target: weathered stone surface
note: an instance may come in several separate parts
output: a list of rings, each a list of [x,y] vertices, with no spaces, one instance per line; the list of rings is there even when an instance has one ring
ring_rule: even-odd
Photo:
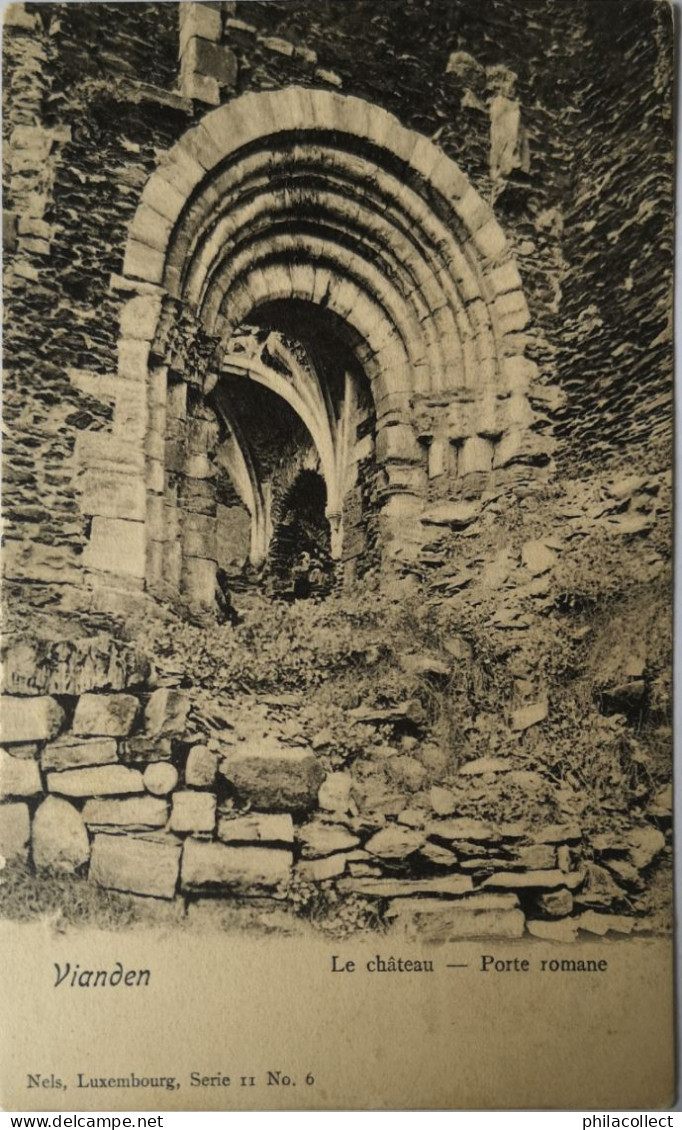
[[[432,810],[439,816],[449,816],[456,810],[456,801],[454,795],[447,789],[435,786],[429,790],[429,798]]]
[[[414,698],[388,707],[365,705],[348,710],[348,716],[357,722],[382,723],[394,723],[406,720],[418,725],[424,721],[424,709],[419,699]]]
[[[535,845],[516,847],[513,851],[513,858],[517,866],[521,865],[531,870],[550,870],[555,868],[557,862],[555,849],[550,845],[539,844]]]
[[[513,731],[521,732],[541,722],[547,717],[548,711],[548,707],[546,699],[537,703],[522,707],[512,712],[511,721],[511,727]]]
[[[219,817],[218,826],[218,836],[224,843],[261,843],[294,845],[294,826],[292,818],[289,814],[254,813],[234,818],[223,816]]]
[[[135,735],[120,743],[119,753],[121,761],[134,763],[157,762],[164,760],[169,760],[172,756],[172,747],[170,738],[162,737],[149,737],[145,735]]]
[[[49,772],[46,777],[48,792],[75,797],[92,797],[145,792],[141,772],[119,765],[113,765],[69,770]]]
[[[15,758],[0,748],[0,799],[5,799],[11,797],[27,797],[42,793],[42,783],[37,763],[32,760]]]
[[[3,551],[3,575],[7,578],[61,584],[77,584],[80,578],[77,557],[71,547],[49,546],[25,540],[7,539]]]
[[[197,745],[190,748],[185,768],[185,782],[187,786],[194,788],[212,788],[215,783],[220,759],[218,753],[202,745]]]
[[[345,772],[336,772],[326,775],[318,793],[318,803],[320,808],[330,812],[344,814],[351,810],[352,798],[352,788],[353,780],[350,774]]]
[[[216,821],[216,796],[208,792],[186,790],[177,792],[173,795],[170,828],[174,833],[213,833]]]
[[[480,505],[476,503],[460,502],[451,502],[434,505],[425,510],[421,519],[423,523],[439,526],[448,526],[455,529],[461,529],[466,527],[476,520],[480,512]]]
[[[85,694],[80,697],[77,705],[72,728],[75,735],[86,735],[125,737],[129,734],[134,724],[139,708],[139,702],[134,696],[127,694]]]
[[[174,766],[164,761],[150,763],[143,772],[143,780],[145,789],[154,796],[162,797],[167,795],[176,787],[178,780],[178,771]]]
[[[48,740],[55,737],[64,723],[64,713],[61,707],[53,698],[46,696],[25,697],[21,696],[3,695],[0,701],[0,738],[5,743],[17,743]]]
[[[82,556],[83,565],[89,570],[102,573],[142,579],[145,574],[145,526],[144,522],[115,518],[97,516],[93,518],[91,538],[87,544]]]
[[[179,870],[181,845],[164,836],[120,835],[101,833],[94,837],[90,865],[89,876],[92,881],[103,887],[136,894],[172,899],[175,894]]]
[[[333,825],[318,821],[313,821],[299,828],[297,832],[297,839],[303,846],[303,855],[309,858],[329,855],[336,852],[350,850],[358,846],[360,842],[358,837],[349,832],[347,828],[341,825]]]
[[[425,828],[429,815],[428,810],[416,807],[414,808],[406,808],[399,812],[397,816],[397,823],[407,827],[422,830]]]
[[[147,734],[156,737],[180,737],[185,731],[188,713],[191,703],[189,695],[183,691],[165,688],[161,688],[151,695],[145,710],[145,730]]]
[[[387,859],[402,859],[417,851],[425,842],[424,832],[397,825],[390,825],[377,833],[368,840],[365,845],[366,850],[372,854]]]
[[[434,838],[452,842],[457,840],[483,842],[487,842],[496,839],[496,833],[492,826],[484,822],[470,818],[463,817],[430,822],[427,827],[428,836]]]
[[[673,804],[673,792],[672,785],[670,784],[660,789],[656,794],[653,801],[649,806],[648,811],[650,815],[659,818],[669,818],[672,816]]]
[[[8,803],[0,805],[0,861],[26,861],[28,856],[28,847],[30,835],[30,818],[28,805],[24,803]]]
[[[589,862],[585,867],[586,877],[584,887],[576,896],[576,903],[590,907],[606,907],[623,898],[624,892],[615,881],[609,871],[602,867]]]
[[[304,880],[315,882],[320,882],[343,875],[347,868],[349,861],[349,853],[339,853],[316,859],[305,859],[300,861],[296,868],[297,874]]]
[[[649,825],[643,825],[628,832],[627,839],[629,857],[633,865],[640,870],[649,866],[665,847],[665,836],[657,829]]]
[[[18,759],[33,760],[38,760],[42,743],[30,742],[32,743],[13,743],[5,752]]]
[[[309,809],[315,806],[318,791],[325,774],[324,769],[310,749],[286,746],[272,739],[265,739],[259,743],[252,741],[240,744],[221,762],[220,771],[242,799],[247,800],[256,808],[295,812]]]
[[[500,773],[510,771],[514,768],[510,759],[485,757],[473,760],[460,766],[458,771],[460,775],[467,776],[473,776],[482,775],[488,773]]]
[[[58,770],[114,763],[118,760],[116,740],[107,738],[75,739],[69,736],[64,736],[57,741],[48,743],[45,747],[41,756],[41,763],[43,770]]]
[[[398,899],[391,903],[386,916],[394,919],[396,931],[404,933],[410,941],[446,943],[471,938],[518,938],[523,935],[525,922],[523,912],[517,908],[516,901],[499,905],[477,901],[480,896],[472,896],[469,900],[445,901],[438,899]]]
[[[528,933],[539,939],[561,943],[571,943],[576,940],[578,925],[578,919],[565,918],[565,919],[552,921],[528,920],[527,925]]]
[[[560,918],[570,915],[573,909],[573,898],[571,892],[565,888],[560,888],[557,890],[544,892],[538,898],[538,908],[551,917]]]
[[[419,856],[426,860],[430,863],[440,867],[453,868],[457,866],[458,858],[456,854],[448,848],[427,841],[419,850]]]
[[[532,836],[536,843],[547,844],[559,844],[579,841],[582,837],[582,830],[578,824],[556,824],[546,826]]]
[[[149,796],[138,796],[126,799],[102,800],[88,800],[83,808],[82,817],[86,825],[111,825],[125,827],[164,827],[168,817],[168,806],[165,801]]]
[[[76,808],[66,801],[49,795],[39,806],[34,815],[32,829],[32,856],[35,867],[71,872],[76,870],[88,861],[90,854],[90,845],[84,820]]]
[[[424,895],[440,896],[445,898],[460,897],[473,892],[473,882],[469,876],[461,875],[446,876],[415,880],[359,878],[345,879],[337,885],[340,891],[356,893],[373,897],[396,898]]]
[[[427,772],[424,766],[414,757],[402,755],[392,757],[388,766],[389,777],[401,788],[411,792],[418,792],[425,784],[427,777]]]
[[[135,649],[103,633],[90,637],[66,640],[42,640],[29,643],[11,638],[2,648],[2,685],[4,693],[31,694],[59,694],[80,695],[94,690],[115,691],[142,684],[149,674],[149,661]]]
[[[549,890],[561,887],[566,887],[573,890],[580,886],[585,877],[584,872],[565,873],[558,870],[548,870],[550,871],[520,872],[506,872],[492,875],[482,883],[482,887],[487,888],[510,889],[518,889],[535,888]]]
[[[195,72],[199,75],[215,79],[220,87],[234,87],[237,76],[237,60],[230,48],[222,44],[209,42],[203,39],[193,38],[188,41],[187,47],[182,60],[184,73]]]
[[[447,678],[450,674],[450,665],[439,657],[425,652],[418,653],[401,653],[398,657],[400,666],[406,674],[417,676],[435,676],[441,678]]]
[[[642,882],[639,870],[631,863],[626,860],[610,858],[606,863],[608,869],[617,879],[622,881],[635,887],[641,887]]]
[[[290,851],[262,847],[230,846],[220,843],[188,839],[184,844],[181,875],[181,885],[184,890],[197,890],[214,887],[226,889],[236,894],[255,894],[271,891],[289,879],[293,857]]]
[[[522,560],[525,567],[536,577],[549,571],[556,564],[557,556],[555,551],[547,546],[544,542],[538,540],[526,542],[522,548]]]
[[[604,936],[610,932],[622,934],[630,934],[634,928],[637,918],[622,915],[600,914],[594,911],[586,911],[575,920],[579,930],[600,936]]]

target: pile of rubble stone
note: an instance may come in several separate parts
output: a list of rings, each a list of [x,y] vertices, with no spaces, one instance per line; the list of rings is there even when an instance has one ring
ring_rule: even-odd
[[[623,885],[634,884],[666,847],[667,802],[661,798],[660,816],[588,845],[576,820],[555,823],[497,822],[461,814],[468,798],[504,780],[517,787],[533,787],[539,774],[519,768],[514,758],[491,757],[465,762],[448,782],[385,794],[363,787],[363,770],[357,764],[335,769],[324,734],[310,741],[296,695],[230,704],[199,690],[150,686],[145,667],[125,648],[89,640],[62,646],[37,689],[22,686],[22,661],[35,670],[31,649],[10,653],[6,669],[10,691],[0,702],[3,747],[0,753],[0,851],[8,861],[30,862],[37,871],[86,873],[99,887],[162,900],[203,898],[286,900],[292,883],[334,883],[340,897],[360,896],[376,903],[378,918],[415,938],[442,940],[472,937],[520,937],[525,931],[543,938],[570,940],[580,933],[630,932],[639,922],[629,909]],[[409,702],[392,710],[363,706],[350,713],[349,724],[381,727],[409,712]]]

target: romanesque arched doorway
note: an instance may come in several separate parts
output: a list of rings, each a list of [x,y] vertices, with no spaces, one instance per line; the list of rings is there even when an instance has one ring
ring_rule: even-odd
[[[333,557],[361,557],[368,542],[361,536],[369,505],[384,560],[410,557],[424,540],[422,517],[431,503],[454,497],[464,481],[480,490],[517,455],[547,459],[541,423],[526,396],[536,368],[523,354],[528,310],[505,236],[463,172],[426,138],[405,129],[388,113],[363,101],[322,91],[291,87],[277,92],[245,95],[208,114],[171,149],[145,187],[130,233],[123,272],[135,295],[123,309],[119,351],[121,388],[108,455],[101,445],[89,461],[116,459],[119,473],[144,482],[133,512],[94,517],[84,563],[92,570],[106,570],[106,542],[119,531],[133,541],[129,571],[150,590],[185,590],[191,598],[209,603],[216,563],[216,466],[226,468],[251,522],[250,555],[256,561],[266,556],[273,533],[271,509],[272,476],[263,475],[237,408],[245,386],[265,388],[298,417],[324,483]]]

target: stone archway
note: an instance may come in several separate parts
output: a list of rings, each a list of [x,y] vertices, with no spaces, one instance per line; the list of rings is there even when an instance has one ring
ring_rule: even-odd
[[[207,436],[215,424],[204,401],[219,387],[224,368],[235,370],[235,343],[265,308],[296,303],[325,313],[344,328],[345,339],[372,393],[376,459],[382,474],[380,525],[387,557],[392,546],[419,545],[420,518],[429,499],[447,497],[467,475],[487,476],[517,457],[550,458],[527,395],[537,370],[523,352],[529,316],[517,269],[502,230],[463,172],[429,140],[403,127],[391,114],[360,99],[292,86],[276,92],[245,95],[208,114],[173,147],[147,183],[129,234],[123,273],[134,295],[123,308],[119,346],[119,386],[112,435],[83,444],[84,510],[94,516],[84,563],[92,574],[111,574],[112,551],[126,543],[114,570],[139,586],[177,585],[183,564],[164,574],[169,540],[179,541],[172,512],[177,484],[169,483],[169,421],[185,420],[185,428],[203,437],[204,450],[191,439],[181,474],[197,477],[208,500],[203,517],[211,518]],[[271,387],[299,413],[318,448],[340,545],[348,467],[357,468],[367,437],[339,436],[344,414],[339,402],[330,409],[329,391],[320,379],[315,390],[305,372],[282,377],[255,355],[242,365],[243,373]],[[231,433],[233,460],[261,543],[269,537],[262,490],[236,430]],[[191,597],[208,600],[215,563],[208,534],[205,557],[189,571],[200,580],[184,585]],[[88,509],[88,484],[100,469],[117,482],[104,509]],[[182,320],[192,324],[191,347],[169,344]],[[188,391],[207,419],[187,422]],[[192,518],[196,530],[209,525]]]

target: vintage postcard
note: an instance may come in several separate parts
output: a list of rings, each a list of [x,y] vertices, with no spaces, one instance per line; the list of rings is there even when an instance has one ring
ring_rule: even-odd
[[[259,0],[115,2],[5,4],[3,43],[4,436],[3,659],[0,766],[1,917],[0,1102],[5,1109],[66,1111],[440,1108],[667,1109],[674,1101],[672,898],[672,9],[658,0]]]

